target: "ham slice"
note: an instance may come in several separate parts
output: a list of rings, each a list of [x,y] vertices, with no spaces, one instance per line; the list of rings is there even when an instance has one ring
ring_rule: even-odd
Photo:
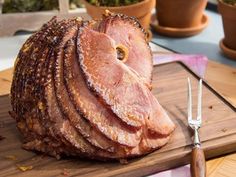
[[[97,32],[85,25],[80,31],[77,42],[77,49],[79,57],[79,61],[83,72],[90,87],[92,87],[103,99],[111,108],[114,113],[123,121],[128,125],[135,127],[140,127],[148,117],[149,109],[149,101],[147,97],[144,92],[140,91],[143,85],[138,83],[141,81],[131,72],[127,66],[117,59],[117,55],[116,50],[115,41],[108,36],[102,33]],[[135,90],[134,95],[132,92]]]
[[[70,99],[68,91],[67,93],[66,85],[64,85],[64,79],[63,75],[64,73],[64,68],[63,63],[65,60],[70,61],[70,57],[75,57],[75,39],[70,39],[72,40],[68,40],[66,44],[62,48],[59,53],[55,62],[55,68],[54,72],[56,96],[59,102],[60,108],[67,117],[73,124],[76,128],[83,136],[86,140],[87,140],[93,145],[97,147],[108,151],[113,152],[118,149],[115,149],[117,145],[112,141],[111,141],[107,138],[99,131],[93,126],[87,122],[86,118],[85,118],[80,114],[80,110],[78,112]],[[70,75],[71,71],[66,72],[69,69],[65,69],[65,72],[69,73]],[[87,111],[91,111],[87,107]],[[77,64],[76,62],[70,64]],[[72,86],[68,86],[69,89]],[[75,78],[78,79],[79,81],[79,78]],[[80,82],[84,79],[80,78],[83,79]]]
[[[121,45],[125,46],[128,50],[128,55],[127,59],[124,63],[138,73],[139,75],[148,86],[151,87],[152,72],[153,66],[152,54],[150,48],[146,39],[146,35],[143,29],[139,23],[136,18],[131,17],[121,14],[116,14],[108,13],[102,17],[103,19],[99,25],[98,30],[99,32],[103,32],[109,36],[115,41],[115,45],[117,46]]]
[[[127,124],[133,126],[145,125],[146,124],[151,131],[163,135],[169,135],[174,129],[174,125],[155,98],[150,92],[146,86],[141,82],[140,78],[131,71],[129,69],[124,63],[117,59],[117,54],[114,40],[105,34],[95,31],[88,26],[84,26],[80,31],[77,42],[77,50],[79,54],[79,61],[88,83],[107,104],[119,118]]]
[[[105,107],[103,105],[90,91],[87,87],[86,83],[83,78],[79,65],[76,59],[75,44],[71,49],[70,54],[64,62],[65,70],[64,74],[65,76],[66,86],[70,95],[71,99],[78,111],[80,111],[85,118],[95,127],[103,133],[107,138],[120,144],[128,146],[133,147],[138,145],[140,141],[140,134],[141,132],[137,130],[133,130],[122,124],[122,122],[116,117],[114,113]]]

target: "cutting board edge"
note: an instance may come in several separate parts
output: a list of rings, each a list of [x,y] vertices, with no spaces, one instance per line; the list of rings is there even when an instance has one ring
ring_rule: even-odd
[[[132,171],[124,171],[124,173],[120,173],[116,176],[130,176],[132,173],[132,176],[140,176],[152,174],[158,172],[172,168],[179,167],[179,166],[187,164],[189,162],[190,154],[190,146],[186,146],[176,149],[179,151],[181,151],[181,149],[185,149],[186,151],[182,152],[187,154],[183,155],[185,154],[181,154],[188,158],[182,158],[182,161],[178,161],[180,160],[174,156],[177,159],[175,160],[171,159],[171,165],[169,165],[166,168],[162,166],[156,167],[159,164],[154,164],[149,166],[149,167],[138,168],[138,169],[140,172],[138,174],[137,169],[135,169]],[[207,155],[207,159],[212,159],[210,158],[216,157],[232,152],[236,151],[236,142],[234,142],[229,145],[230,144],[225,144],[220,147],[217,148],[220,149],[223,147],[228,147],[231,145],[235,150],[230,149],[227,151],[225,151],[222,153],[218,151],[216,153],[215,151],[213,155]],[[207,88],[214,92],[218,93],[219,95],[216,94],[217,97],[222,100],[223,98],[224,103],[228,103],[227,106],[231,105],[233,107],[231,107],[235,112],[235,107],[233,106],[223,97],[216,91],[212,88],[206,83],[204,84],[210,87],[207,87]],[[199,78],[195,73],[191,71],[188,67],[181,62],[170,62],[168,63],[162,64],[160,65],[164,65],[172,63],[179,63],[183,66],[194,75],[196,75],[196,78]],[[213,153],[211,152],[215,149],[212,148],[214,147],[206,149],[207,154],[208,153]],[[6,95],[0,96],[0,98],[4,96],[9,97],[9,96],[7,93]],[[234,137],[236,138],[236,134],[233,134],[232,137]],[[103,176],[112,176],[108,174],[106,175],[103,174]],[[229,134],[227,137],[231,137]],[[115,171],[114,169],[113,174]],[[179,155],[180,157],[182,156],[180,155]],[[221,137],[224,138],[226,137]]]
[[[169,62],[158,64],[153,65],[153,67],[159,67],[157,66],[167,65],[173,63],[177,63],[183,66],[185,70],[186,70],[190,73],[196,78],[198,79],[202,79],[202,83],[211,91],[226,104],[233,110],[236,112],[236,107],[221,94],[215,89],[207,83],[207,81],[203,78],[202,78],[192,70],[185,64],[181,61],[171,61]]]
[[[191,156],[191,146],[187,146],[183,147],[180,147],[176,149],[175,149],[171,151],[175,151],[175,155],[169,159],[168,166],[158,166],[162,162],[151,164],[147,164],[147,166],[140,168],[139,167],[139,172],[137,172],[137,168],[134,167],[134,169],[129,171],[124,171],[124,173],[120,173],[120,169],[118,169],[118,173],[120,174],[115,174],[114,175],[115,171],[111,172],[114,174],[110,175],[104,175],[107,176],[125,177],[134,176],[139,177],[147,175],[152,175],[152,174],[167,170],[171,168],[177,168],[181,166],[189,164]],[[236,133],[234,134],[228,135],[227,137],[233,137],[235,140],[233,143],[227,143],[219,145],[219,144],[208,147],[207,149],[203,147],[205,153],[206,159],[207,160],[225,155],[236,151]],[[211,140],[211,144],[214,141],[218,142],[220,140],[216,140],[215,138],[215,140]],[[162,155],[170,152],[163,152]],[[224,148],[224,151],[219,151]],[[219,138],[222,139],[226,138],[224,137]],[[181,159],[181,161],[178,160]],[[139,175],[136,174],[138,173]]]

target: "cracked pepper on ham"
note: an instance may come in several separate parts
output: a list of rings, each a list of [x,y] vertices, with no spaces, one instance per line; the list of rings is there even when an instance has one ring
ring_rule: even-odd
[[[12,109],[9,114],[16,120],[17,126],[23,137],[23,148],[45,153],[58,158],[62,156],[74,156],[99,160],[124,159],[144,155],[162,147],[168,142],[175,127],[165,111],[151,92],[152,64],[152,54],[146,39],[146,34],[136,19],[120,14],[106,13],[100,21],[84,21],[80,18],[69,19],[58,21],[56,17],[52,18],[49,22],[43,25],[40,30],[31,36],[22,47],[16,60],[13,80],[11,90],[11,101]]]

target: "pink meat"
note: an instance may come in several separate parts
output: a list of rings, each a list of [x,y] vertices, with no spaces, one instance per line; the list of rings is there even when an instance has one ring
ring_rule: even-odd
[[[133,126],[147,125],[149,130],[153,133],[153,132],[164,135],[171,133],[174,129],[174,125],[158,102],[145,85],[141,81],[125,64],[118,60],[114,40],[105,34],[97,32],[87,26],[82,31],[81,29],[78,38],[78,49],[80,65],[86,77],[88,83],[97,93],[110,107],[115,114],[123,121],[127,124]]]
[[[150,86],[151,86],[151,84],[153,65],[152,54],[146,38],[145,34],[138,21],[134,18],[119,14],[109,14],[111,15],[104,16],[104,17],[99,26],[99,32],[103,32],[109,36],[114,40],[116,45],[122,44],[123,45],[127,47],[128,51],[128,57],[125,63],[128,66],[134,70],[143,78],[144,82]]]
[[[140,140],[140,131],[130,129],[123,125],[121,121],[117,118],[115,114],[103,105],[90,91],[87,87],[86,82],[85,82],[78,63],[76,59],[75,45],[71,50],[70,54],[64,62],[65,69],[64,76],[70,97],[78,111],[80,111],[83,116],[95,127],[100,131],[109,139],[116,142],[124,145],[133,147],[139,144]]]

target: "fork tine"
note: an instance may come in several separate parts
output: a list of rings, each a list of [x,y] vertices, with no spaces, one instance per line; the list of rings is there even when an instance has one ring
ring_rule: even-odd
[[[189,122],[192,118],[192,99],[191,86],[191,82],[189,76],[188,78],[188,120]]]
[[[198,89],[198,105],[197,116],[197,120],[201,120],[202,114],[202,79],[200,79]]]

